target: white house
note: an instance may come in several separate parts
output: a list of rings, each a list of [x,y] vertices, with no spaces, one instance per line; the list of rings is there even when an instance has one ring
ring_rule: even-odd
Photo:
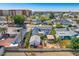
[[[36,35],[32,35],[34,36],[31,36],[29,43],[30,41],[30,47],[31,45],[36,46],[40,45],[41,40],[40,37],[41,36]]]
[[[70,39],[76,35],[77,35],[77,33],[71,30],[64,30],[66,29],[62,30],[63,29],[59,30],[56,30],[56,37],[61,37],[63,39]]]

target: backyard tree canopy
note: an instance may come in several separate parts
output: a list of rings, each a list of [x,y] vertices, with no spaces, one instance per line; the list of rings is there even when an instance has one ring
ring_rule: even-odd
[[[25,20],[25,19],[24,15],[17,15],[13,17],[15,25],[16,24],[23,25]]]
[[[79,38],[73,38],[71,41],[71,48],[77,50],[75,49],[79,49]]]
[[[40,15],[40,20],[43,22],[51,19],[49,19],[49,18],[43,15],[41,17]]]
[[[54,19],[55,18],[54,13],[51,12],[49,17],[50,19]]]

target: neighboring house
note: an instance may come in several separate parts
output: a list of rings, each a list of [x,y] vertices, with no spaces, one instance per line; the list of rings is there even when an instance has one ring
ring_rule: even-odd
[[[56,25],[57,24],[68,25],[76,26],[77,25],[76,22],[70,19],[64,19],[58,20],[54,19],[56,20],[52,20],[52,24]]]
[[[64,19],[59,22],[63,25],[69,25],[76,26],[77,25],[76,21],[74,21],[71,19]]]
[[[47,39],[52,40],[54,40],[55,39],[53,35],[47,35]]]
[[[55,39],[56,38],[52,35],[47,35],[48,43],[52,43]]]
[[[21,38],[23,39],[25,37],[27,30],[22,28],[23,27],[18,27],[14,26],[16,27],[8,27],[7,29],[7,33],[12,34],[18,34],[23,37]]]
[[[10,35],[6,38],[3,37],[1,41],[0,39],[0,45],[6,47],[14,47],[18,46],[18,41],[19,43],[18,39],[18,35],[14,34],[13,36],[12,34]]]
[[[44,21],[43,24],[46,25],[51,24],[51,23],[50,19],[49,21]]]
[[[75,25],[78,27],[76,28],[79,28],[79,24]]]
[[[39,28],[35,27],[32,29],[32,35],[38,35]]]
[[[24,38],[26,34],[26,29],[22,29],[21,27],[17,28],[19,27],[8,27],[7,30],[6,35],[5,33],[0,41],[0,45],[1,45],[5,47],[17,47],[20,43],[21,45],[21,42]]]
[[[52,19],[52,24],[57,25],[55,24],[60,24],[60,20],[58,20],[54,19],[53,21]]]
[[[79,33],[79,28],[73,30],[78,33]]]
[[[71,25],[73,23],[71,21],[67,20],[62,20],[59,22],[63,25]]]
[[[41,21],[37,19],[32,19],[32,24],[41,24]]]
[[[71,30],[58,30],[57,28],[56,33],[56,37],[61,37],[61,39],[70,39],[74,37],[76,37],[74,36],[78,34],[77,33]]]
[[[44,28],[34,27],[32,30],[32,35],[42,34],[47,35],[49,35],[51,31],[51,28]]]
[[[31,36],[29,43],[30,43],[30,46],[39,46],[41,42],[40,36],[36,35],[32,35],[34,36]]]

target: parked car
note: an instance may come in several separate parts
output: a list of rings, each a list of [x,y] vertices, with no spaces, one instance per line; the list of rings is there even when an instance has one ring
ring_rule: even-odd
[[[5,51],[5,47],[4,46],[0,46],[0,56],[4,55]]]

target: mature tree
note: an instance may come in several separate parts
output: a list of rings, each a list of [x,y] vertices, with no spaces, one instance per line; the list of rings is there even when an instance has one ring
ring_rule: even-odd
[[[78,55],[79,55],[77,51],[76,50],[79,49],[79,38],[73,38],[71,41],[70,49],[71,48],[75,50],[74,52],[72,53],[77,56]]]
[[[41,34],[39,34],[41,39],[44,40],[45,40],[46,36],[47,35]]]
[[[51,12],[49,17],[50,19],[54,19],[55,18],[54,13]]]
[[[46,21],[46,17],[44,16],[40,16],[40,20],[43,22]]]
[[[13,17],[14,21],[15,24],[22,25],[24,24],[25,19],[24,15],[17,15]]]
[[[79,49],[79,38],[73,38],[71,41],[71,48],[77,50],[75,49]]]

